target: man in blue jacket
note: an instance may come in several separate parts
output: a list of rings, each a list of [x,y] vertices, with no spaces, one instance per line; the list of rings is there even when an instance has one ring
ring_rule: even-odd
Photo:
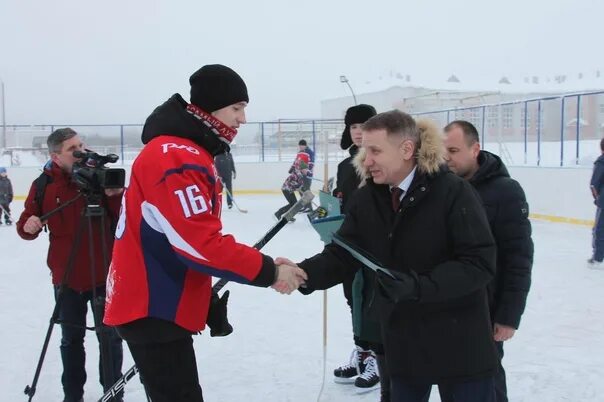
[[[603,268],[602,263],[604,259],[604,220],[601,215],[603,203],[602,195],[604,188],[604,138],[600,142],[601,154],[594,163],[594,166],[590,186],[591,191],[594,198],[594,202],[597,207],[595,221],[593,229],[593,238],[592,242],[593,250],[593,256],[588,260],[589,268]]]

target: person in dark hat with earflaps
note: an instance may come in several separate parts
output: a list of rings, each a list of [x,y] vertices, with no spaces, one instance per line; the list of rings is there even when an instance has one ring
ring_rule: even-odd
[[[192,335],[210,326],[212,336],[226,336],[234,330],[226,319],[227,290],[221,298],[211,291],[213,276],[249,285],[264,287],[272,286],[282,293],[291,293],[306,279],[303,270],[285,266],[276,266],[273,259],[221,232],[221,189],[213,159],[217,155],[228,151],[240,125],[246,123],[245,110],[249,99],[245,83],[235,71],[222,65],[206,65],[190,76],[191,104],[176,94],[154,110],[146,120],[142,135],[145,146],[134,162],[129,186],[124,196],[116,230],[112,260],[107,279],[105,324],[116,327],[118,333],[127,343],[152,402],[203,402],[202,391],[199,382]]]
[[[379,337],[367,336],[367,332],[353,325],[355,346],[351,354],[350,361],[334,370],[334,381],[338,383],[347,383],[354,384],[356,392],[361,393],[374,389],[380,385],[380,381],[387,381],[378,368],[378,359],[384,352]],[[341,200],[342,213],[346,213],[348,202],[360,185],[361,180],[353,164],[354,157],[358,154],[362,140],[362,124],[377,114],[373,105],[361,104],[349,108],[345,115],[345,126],[340,143],[341,148],[349,151],[350,156],[338,164],[336,186],[332,194]],[[356,314],[355,307],[358,303],[354,303],[353,290],[354,272],[342,282],[345,297],[354,317],[361,318],[356,322],[362,325],[362,319],[361,314]],[[384,389],[385,394],[381,402],[388,402],[387,385]]]

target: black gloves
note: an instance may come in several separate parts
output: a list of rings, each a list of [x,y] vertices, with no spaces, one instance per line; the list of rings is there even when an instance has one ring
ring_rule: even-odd
[[[414,271],[410,271],[407,273],[389,270],[389,271],[394,277],[394,278],[383,271],[378,271],[377,276],[378,290],[383,297],[395,304],[403,301],[418,300],[419,296],[419,292],[418,285],[419,279]]]
[[[210,327],[210,336],[212,337],[227,336],[233,332],[233,327],[229,324],[227,316],[227,304],[230,292],[228,289],[220,298],[217,293],[212,292],[206,324]]]

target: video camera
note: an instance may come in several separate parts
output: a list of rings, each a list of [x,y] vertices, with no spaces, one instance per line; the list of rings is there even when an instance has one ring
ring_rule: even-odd
[[[82,160],[73,163],[72,174],[74,182],[85,192],[99,193],[104,189],[108,189],[123,188],[125,184],[125,170],[120,168],[108,168],[103,165],[110,163],[115,163],[120,158],[114,154],[101,155],[86,149],[85,151],[74,151],[73,156]]]

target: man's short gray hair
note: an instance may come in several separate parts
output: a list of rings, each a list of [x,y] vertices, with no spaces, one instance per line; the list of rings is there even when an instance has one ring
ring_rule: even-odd
[[[70,128],[61,128],[52,132],[47,139],[47,145],[50,153],[58,153],[61,151],[63,142],[78,135],[76,131]]]
[[[363,124],[363,130],[369,131],[380,130],[385,130],[389,136],[394,135],[403,137],[412,140],[416,146],[419,142],[419,130],[413,117],[399,110],[391,110],[391,111],[380,113],[372,117]]]

